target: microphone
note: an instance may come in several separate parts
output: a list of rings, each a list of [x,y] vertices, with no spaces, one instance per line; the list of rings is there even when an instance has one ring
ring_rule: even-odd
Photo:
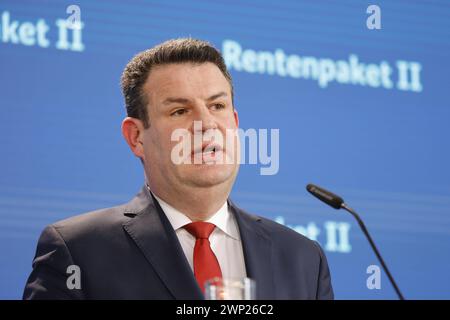
[[[397,295],[400,300],[405,300],[393,277],[389,271],[387,266],[384,261],[374,242],[367,229],[364,223],[357,213],[351,208],[347,205],[341,197],[313,184],[308,184],[306,187],[307,191],[320,200],[327,204],[336,209],[343,209],[349,212],[357,221],[361,229],[365,235],[369,242],[372,248],[383,268],[396,292]]]

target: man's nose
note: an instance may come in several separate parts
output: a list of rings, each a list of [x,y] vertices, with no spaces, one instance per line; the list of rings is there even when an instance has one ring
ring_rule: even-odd
[[[210,129],[217,129],[218,127],[215,118],[211,113],[207,106],[203,106],[199,108],[198,108],[196,113],[194,119],[197,123],[194,127],[193,130],[200,130],[201,128],[202,132],[203,132]]]

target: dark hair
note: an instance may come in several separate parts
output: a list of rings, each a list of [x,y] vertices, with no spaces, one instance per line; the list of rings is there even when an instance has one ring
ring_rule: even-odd
[[[224,60],[220,52],[209,43],[205,41],[189,38],[182,38],[169,40],[152,48],[139,53],[131,59],[124,69],[121,79],[122,92],[124,96],[127,115],[141,120],[146,129],[149,125],[147,106],[148,101],[141,91],[146,81],[151,70],[155,66],[176,63],[192,63],[199,64],[209,62],[213,63],[218,67],[229,83],[231,87],[231,94],[233,99],[233,88],[231,76],[227,70]]]

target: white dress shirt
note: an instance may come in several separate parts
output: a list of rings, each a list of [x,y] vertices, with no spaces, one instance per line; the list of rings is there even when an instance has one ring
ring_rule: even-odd
[[[246,270],[241,240],[239,230],[233,214],[229,210],[227,200],[222,206],[207,222],[214,224],[216,227],[209,237],[211,248],[218,260],[222,273],[223,278],[240,279],[246,277]],[[162,200],[152,193],[158,201],[176,233],[182,248],[192,270],[193,270],[193,253],[196,240],[194,236],[182,227],[192,222],[188,217]]]

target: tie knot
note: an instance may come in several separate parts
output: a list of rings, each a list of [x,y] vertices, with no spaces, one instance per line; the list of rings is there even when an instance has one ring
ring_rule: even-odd
[[[213,231],[215,229],[215,225],[211,223],[199,221],[197,222],[193,222],[184,226],[185,229],[197,239],[208,239],[210,235]]]

